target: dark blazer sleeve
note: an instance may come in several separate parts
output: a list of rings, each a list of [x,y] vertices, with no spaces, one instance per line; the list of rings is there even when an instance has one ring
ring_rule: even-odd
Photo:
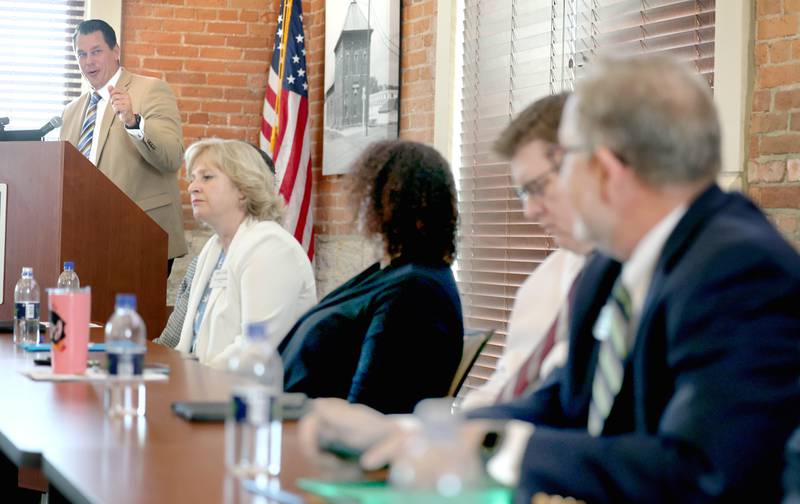
[[[465,412],[467,418],[478,418],[504,420],[519,420],[537,424],[562,426],[564,418],[561,412],[560,396],[562,377],[564,372],[564,368],[555,368],[545,379],[534,392],[526,396],[520,397],[512,401],[487,407],[479,408]]]
[[[665,405],[651,405],[658,420],[654,432],[641,428],[632,433],[594,438],[582,430],[536,429],[527,446],[521,470],[519,502],[527,502],[535,491],[569,495],[591,502],[701,502],[732,501],[777,502],[784,441],[800,419],[800,385],[797,378],[800,367],[800,319],[797,314],[800,295],[796,273],[787,270],[756,247],[742,247],[726,250],[702,263],[715,264],[715,268],[697,268],[673,275],[662,291],[667,301],[652,316],[662,319],[652,325],[666,330],[649,334],[648,339],[664,339],[665,362],[660,383],[651,379],[651,386],[672,387]]]
[[[429,277],[414,275],[378,293],[374,301],[374,309],[363,342],[359,359],[348,397],[349,402],[363,403],[384,413],[404,413],[412,411],[417,402],[425,398],[446,396],[460,359],[463,345],[463,328],[457,294]]]

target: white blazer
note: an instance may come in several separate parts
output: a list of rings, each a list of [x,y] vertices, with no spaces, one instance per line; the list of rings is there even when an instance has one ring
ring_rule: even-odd
[[[215,368],[224,369],[231,354],[243,341],[245,323],[267,321],[269,342],[276,348],[300,316],[316,303],[316,289],[313,271],[305,251],[295,239],[276,222],[246,218],[239,227],[231,243],[223,264],[212,280],[210,293],[204,316],[197,335],[196,354],[200,362]],[[191,352],[193,325],[200,300],[216,265],[221,249],[221,240],[215,235],[206,243],[198,257],[197,268],[191,286],[187,312],[176,349],[186,353]]]

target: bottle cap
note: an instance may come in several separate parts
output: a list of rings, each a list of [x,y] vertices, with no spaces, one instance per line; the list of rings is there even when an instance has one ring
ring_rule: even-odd
[[[245,333],[247,338],[251,340],[265,340],[267,336],[267,323],[264,321],[260,322],[252,322],[246,324]]]
[[[127,308],[132,310],[136,310],[137,302],[136,295],[129,293],[121,293],[116,295],[116,308]]]
[[[72,261],[65,261],[63,266],[65,271],[70,271],[74,270],[74,262]]]
[[[31,267],[23,267],[22,270],[22,277],[31,278],[33,277],[33,268]]]

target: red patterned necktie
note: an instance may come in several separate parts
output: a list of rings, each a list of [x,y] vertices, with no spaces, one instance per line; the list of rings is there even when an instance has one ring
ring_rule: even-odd
[[[498,402],[502,402],[518,398],[526,393],[532,385],[538,382],[541,366],[541,364],[550,352],[555,344],[557,330],[559,325],[560,313],[552,323],[544,339],[537,345],[529,356],[520,367],[515,376],[512,377],[503,388],[498,397]]]
[[[564,304],[558,312],[545,337],[532,351],[519,368],[516,374],[511,377],[498,395],[495,403],[500,403],[512,400],[531,392],[539,382],[542,364],[553,348],[558,339],[559,331],[566,332],[568,328],[568,322],[570,307],[573,301],[576,286],[581,275],[580,272],[574,279]]]

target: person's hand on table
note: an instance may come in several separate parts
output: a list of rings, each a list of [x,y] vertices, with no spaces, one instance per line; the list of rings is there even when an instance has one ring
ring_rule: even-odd
[[[376,470],[391,464],[403,456],[406,445],[410,438],[417,436],[421,429],[421,423],[406,422],[402,426],[398,425],[396,429],[367,449],[360,458],[361,466],[366,470]],[[497,426],[497,422],[484,420],[470,420],[463,423],[459,430],[459,444],[472,453],[479,453],[481,445],[487,433]]]
[[[310,410],[299,423],[299,435],[302,448],[312,460],[324,459],[324,452],[330,452],[344,458],[357,458],[362,469],[369,471],[379,470],[397,461],[407,454],[407,444],[411,438],[418,437],[421,433],[422,425],[417,417],[409,415],[385,415],[364,405],[349,403],[343,399],[326,398],[314,400]],[[503,424],[492,420],[468,420],[459,425],[458,443],[467,453],[480,454],[488,432],[497,431]]]
[[[322,398],[313,400],[311,410],[301,419],[299,426],[299,435],[302,447],[310,457],[315,458],[323,451],[329,451],[338,455],[356,456],[387,439],[391,439],[393,434],[401,430],[399,424],[390,417],[364,405],[358,404],[351,404],[344,400],[335,398]]]
[[[438,477],[449,468],[459,471],[467,485],[485,485],[487,481],[484,464],[491,461],[499,473],[490,472],[493,480],[512,487],[509,469],[518,467],[519,462],[507,460],[495,465],[495,455],[505,439],[511,439],[512,444],[523,447],[531,431],[522,439],[506,438],[506,422],[494,420],[467,420],[451,424],[458,432],[445,446],[439,443],[430,444],[430,426],[424,430],[422,419],[415,415],[385,415],[364,405],[352,404],[340,399],[315,399],[310,410],[300,422],[299,431],[301,446],[309,458],[317,462],[318,466],[341,479],[362,479],[365,471],[374,474],[390,465],[392,469],[389,477],[393,484],[401,488],[434,488]],[[343,458],[359,463],[342,463]],[[449,467],[457,460],[456,466]]]

